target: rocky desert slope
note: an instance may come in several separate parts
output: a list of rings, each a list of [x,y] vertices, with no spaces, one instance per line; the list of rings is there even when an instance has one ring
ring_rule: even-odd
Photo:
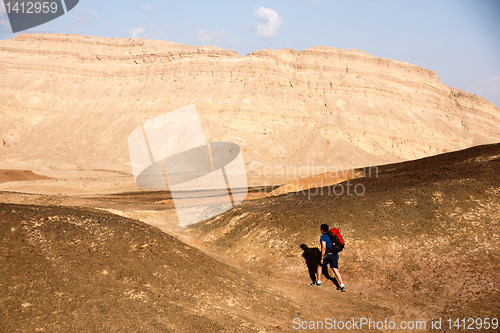
[[[319,235],[319,224],[326,223],[340,229],[346,242],[345,250],[341,254],[340,266],[351,291],[367,294],[377,299],[378,304],[392,309],[393,315],[403,317],[417,313],[422,317],[499,317],[500,291],[498,282],[500,278],[500,144],[482,146],[408,162],[379,166],[377,175],[374,171],[372,177],[350,180],[351,194],[354,187],[362,185],[364,189],[363,195],[336,195],[333,187],[303,191],[266,199],[247,201],[234,209],[207,221],[189,227],[195,238],[201,240],[213,251],[237,258],[262,274],[271,274],[286,279],[302,271],[305,260],[315,267]],[[335,186],[347,188],[346,181]]]
[[[0,168],[37,170],[110,170],[131,173],[126,137],[144,121],[171,110],[191,104],[197,105],[207,139],[215,141],[237,142],[243,149],[250,179],[277,184],[297,177],[296,167],[304,167],[314,173],[317,166],[340,169],[408,160],[482,144],[500,142],[500,109],[482,98],[444,85],[434,72],[407,63],[376,57],[357,50],[342,50],[329,47],[316,47],[299,52],[291,49],[261,50],[242,56],[233,51],[210,47],[199,47],[158,41],[49,34],[21,34],[12,39],[0,41]]]
[[[236,326],[243,332],[271,331],[282,324],[299,309],[285,294],[269,288],[243,273],[160,231],[143,223],[100,212],[64,207],[49,207],[0,204],[0,270],[2,278],[0,285],[0,332],[73,332],[78,331],[111,332],[231,332]]]
[[[500,267],[500,173],[500,144],[483,146],[408,162],[382,166],[371,177],[349,180],[353,187],[361,183],[365,189],[363,196],[331,195],[333,187],[247,201],[220,216],[186,229],[177,229],[160,224],[159,220],[173,214],[172,206],[165,203],[166,192],[141,192],[94,196],[59,196],[0,192],[0,331],[41,332],[107,331],[154,332],[292,332],[294,319],[309,320],[365,318],[376,320],[423,320],[429,324],[431,318],[498,318]],[[322,289],[308,286],[311,271],[318,261],[318,228],[323,221],[339,227],[346,241],[346,248],[341,254],[340,265],[348,290],[345,294],[336,291],[333,283],[325,279]],[[112,214],[103,210],[136,217],[150,224],[156,224],[168,233],[139,221]]]

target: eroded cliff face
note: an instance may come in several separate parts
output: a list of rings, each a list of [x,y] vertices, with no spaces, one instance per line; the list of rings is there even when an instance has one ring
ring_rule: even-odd
[[[130,172],[127,138],[132,130],[146,120],[179,107],[196,104],[208,140],[236,142],[243,148],[246,165],[256,174],[275,173],[280,169],[304,166],[313,172],[319,170],[371,165],[413,159],[481,144],[500,142],[500,109],[482,98],[444,85],[434,72],[406,63],[375,57],[357,50],[341,50],[328,47],[316,47],[299,52],[292,50],[259,50],[243,57],[233,51],[210,47],[198,47],[158,41],[47,34],[29,34],[0,42],[0,168],[109,169]]]

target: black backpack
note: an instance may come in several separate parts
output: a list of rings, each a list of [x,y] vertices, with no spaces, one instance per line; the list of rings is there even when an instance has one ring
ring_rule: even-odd
[[[331,248],[327,248],[327,251],[330,253],[336,254],[340,252],[344,249],[344,244],[339,238],[339,237],[330,230],[327,233],[330,238],[331,242]]]

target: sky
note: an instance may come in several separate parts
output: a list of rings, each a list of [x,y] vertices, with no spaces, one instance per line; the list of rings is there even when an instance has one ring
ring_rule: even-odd
[[[63,33],[108,37],[141,38],[163,40],[194,45],[211,45],[235,50],[242,56],[259,49],[271,49],[290,48],[300,50],[319,45],[345,49],[358,49],[376,56],[407,62],[435,71],[446,85],[480,95],[500,107],[500,0],[259,0],[223,0],[219,1],[187,0],[181,1],[159,0],[114,1],[110,0],[80,0],[79,4],[68,13],[54,20],[23,32]],[[13,37],[5,11],[0,3],[0,40]]]

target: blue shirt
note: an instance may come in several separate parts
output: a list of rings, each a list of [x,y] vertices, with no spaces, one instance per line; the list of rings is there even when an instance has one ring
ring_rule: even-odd
[[[326,243],[326,247],[328,248],[331,248],[331,241],[329,236],[327,235],[329,234],[323,234],[320,238],[320,247],[322,246],[321,243],[323,241],[327,242]]]

